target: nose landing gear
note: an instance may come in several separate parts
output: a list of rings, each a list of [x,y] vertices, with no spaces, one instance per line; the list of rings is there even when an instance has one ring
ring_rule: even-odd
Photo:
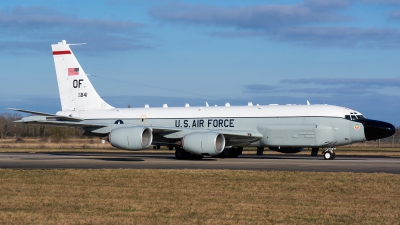
[[[335,159],[335,152],[334,152],[336,149],[335,145],[337,141],[335,141],[332,145],[328,146],[322,153],[324,155],[324,159],[327,160],[331,160]]]
[[[337,149],[334,147],[330,147],[326,149],[321,153],[324,155],[324,159],[328,160],[332,160],[335,159],[335,154],[336,153],[333,151]]]

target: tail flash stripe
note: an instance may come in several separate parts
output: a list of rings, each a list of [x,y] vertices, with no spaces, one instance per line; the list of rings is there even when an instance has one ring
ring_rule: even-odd
[[[71,54],[71,51],[67,50],[63,51],[53,51],[53,55],[60,55],[67,54]]]

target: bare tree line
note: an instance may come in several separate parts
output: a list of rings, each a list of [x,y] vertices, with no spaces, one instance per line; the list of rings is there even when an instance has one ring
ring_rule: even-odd
[[[14,139],[23,138],[45,138],[50,137],[55,140],[60,139],[64,139],[74,137],[81,137],[83,132],[81,129],[65,127],[50,126],[30,124],[14,123],[12,122],[22,118],[21,114],[15,113],[2,113],[0,116],[0,139],[9,138],[16,138]]]

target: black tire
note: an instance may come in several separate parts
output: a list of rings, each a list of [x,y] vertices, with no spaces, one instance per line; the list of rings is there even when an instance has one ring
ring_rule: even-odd
[[[257,154],[258,156],[262,156],[263,155],[264,147],[258,147],[257,150]]]
[[[189,158],[191,159],[198,160],[202,159],[204,157],[201,155],[192,154],[188,153],[190,154]]]
[[[324,153],[324,159],[327,160],[331,160],[335,159],[335,153],[333,152],[328,151]]]
[[[187,159],[187,152],[180,148],[178,149],[176,149],[175,154],[176,159],[180,160]]]
[[[238,155],[242,155],[243,149],[243,147],[237,147],[237,149]]]
[[[237,158],[239,154],[238,155],[238,150],[235,148],[231,148],[229,152],[229,157],[232,158]]]
[[[216,158],[229,158],[230,156],[230,149],[225,149],[218,155],[212,157]]]
[[[324,153],[324,159],[326,160],[330,160],[332,156],[332,153],[328,151]]]

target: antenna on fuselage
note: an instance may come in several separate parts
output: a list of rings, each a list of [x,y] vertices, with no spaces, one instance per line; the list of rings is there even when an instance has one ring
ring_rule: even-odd
[[[310,103],[307,99],[307,105],[310,105]]]

